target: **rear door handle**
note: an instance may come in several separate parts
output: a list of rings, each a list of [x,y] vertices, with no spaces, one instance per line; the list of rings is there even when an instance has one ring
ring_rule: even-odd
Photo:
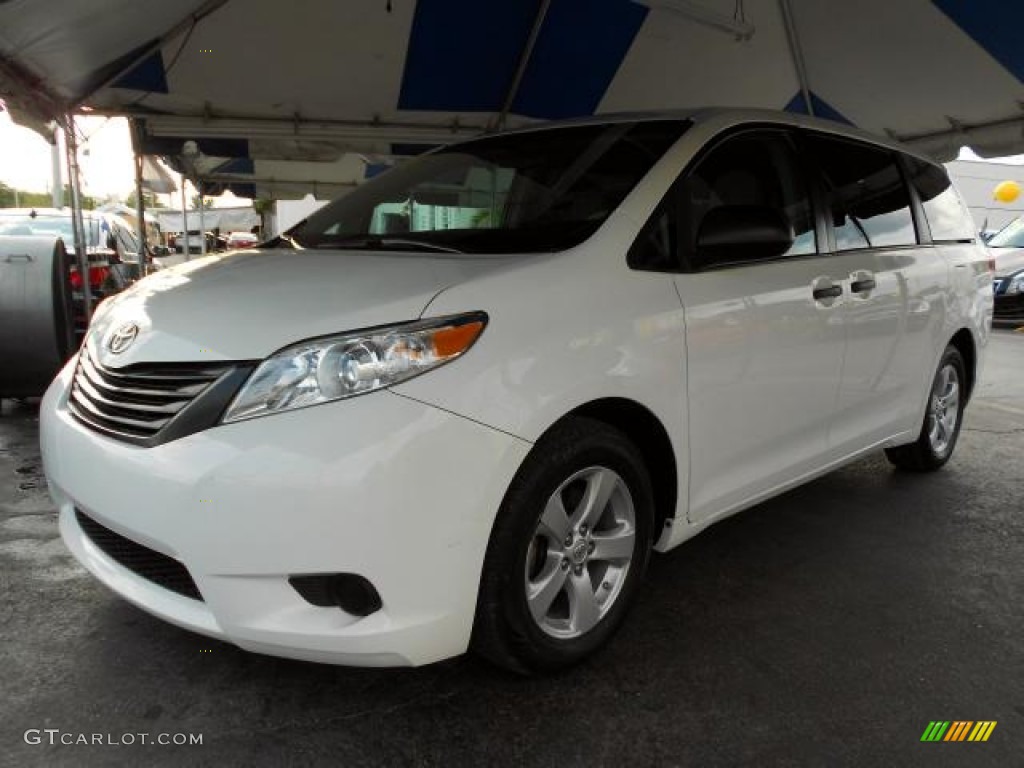
[[[857,293],[866,292],[875,289],[876,285],[876,282],[874,278],[864,278],[851,283],[851,293]]]
[[[813,299],[818,300],[837,298],[842,295],[843,290],[841,285],[832,285],[827,287],[815,288],[813,291]]]

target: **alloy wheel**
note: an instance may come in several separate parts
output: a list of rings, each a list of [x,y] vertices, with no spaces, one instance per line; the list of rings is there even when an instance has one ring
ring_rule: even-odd
[[[944,456],[953,441],[960,413],[960,394],[959,375],[953,364],[945,364],[937,373],[933,386],[929,404],[927,427],[930,445],[937,456]]]
[[[581,636],[595,627],[613,606],[622,590],[634,554],[636,534],[636,511],[626,483],[616,472],[606,467],[593,466],[575,473],[559,485],[547,501],[528,549],[525,566],[525,591],[530,614],[542,632],[559,639],[569,639]]]

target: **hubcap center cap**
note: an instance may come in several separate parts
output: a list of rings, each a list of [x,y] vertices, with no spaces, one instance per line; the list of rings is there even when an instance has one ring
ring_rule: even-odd
[[[585,540],[579,539],[572,547],[570,551],[571,558],[574,565],[581,565],[586,561],[588,552],[588,546]]]

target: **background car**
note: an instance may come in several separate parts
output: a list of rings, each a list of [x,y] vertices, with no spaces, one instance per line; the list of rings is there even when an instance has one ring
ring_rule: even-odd
[[[1024,325],[1024,217],[1018,217],[990,239],[987,244],[995,260],[994,289],[994,323],[1000,325]]]
[[[259,238],[254,234],[247,232],[236,231],[229,234],[227,238],[227,247],[229,250],[255,247],[259,242]]]
[[[83,214],[90,289],[94,304],[122,290],[140,277],[142,272],[138,257],[138,239],[133,229],[126,221],[115,214],[86,211]],[[21,236],[60,237],[71,260],[69,277],[74,310],[76,341],[80,341],[86,327],[83,282],[75,257],[76,246],[70,209],[37,208],[33,209],[0,209],[0,236]]]

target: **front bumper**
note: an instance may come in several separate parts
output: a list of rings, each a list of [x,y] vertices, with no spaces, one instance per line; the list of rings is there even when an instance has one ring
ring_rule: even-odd
[[[74,420],[65,406],[74,359],[52,384],[42,403],[40,429],[44,467],[59,512],[61,533],[70,550],[99,580],[136,605],[172,623],[258,652],[316,661],[369,666],[420,665],[465,652],[470,637],[481,568],[493,520],[507,486],[531,446],[527,442],[389,391],[215,428],[152,448],[139,448],[96,434]],[[157,585],[108,557],[83,531],[74,513],[76,508],[121,536],[177,560],[186,567],[204,599],[194,600]],[[307,603],[288,583],[288,576],[334,572],[360,573],[378,589],[384,607],[364,618]]]

